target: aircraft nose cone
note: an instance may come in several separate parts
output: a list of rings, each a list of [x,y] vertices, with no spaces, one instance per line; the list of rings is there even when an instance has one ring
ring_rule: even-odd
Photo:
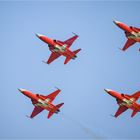
[[[36,34],[36,35],[39,39],[42,35],[40,34]]]
[[[108,89],[104,89],[108,94],[110,90]]]
[[[21,93],[26,90],[23,89],[18,89]]]
[[[117,25],[122,22],[116,21],[112,21]]]
[[[21,89],[17,89],[20,91],[21,93]]]

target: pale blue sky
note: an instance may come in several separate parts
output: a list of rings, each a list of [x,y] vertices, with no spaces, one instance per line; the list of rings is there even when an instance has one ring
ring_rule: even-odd
[[[139,77],[140,65],[140,52],[138,51],[140,44],[136,44],[125,52],[123,52],[118,49],[124,46],[126,39],[124,33],[111,21],[116,20],[121,21],[129,25],[140,27],[140,17],[139,12],[140,2],[123,1],[113,2],[99,1],[101,2],[91,1],[86,2],[78,1],[74,1],[68,2],[64,1],[42,2],[37,1],[25,2],[4,2],[0,1],[0,35],[1,49],[0,53],[1,75],[0,81],[1,87],[1,96],[0,107],[1,111],[0,120],[0,139],[24,139],[29,139],[33,138],[40,139],[51,139],[49,138],[64,139],[68,138],[77,139],[88,139],[98,137],[102,139],[107,138],[116,139],[124,138],[129,139],[140,138],[139,128],[140,120],[140,114],[138,114],[132,119],[130,116],[132,111],[130,109],[117,119],[109,115],[115,113],[118,107],[115,100],[104,92],[103,88],[109,88],[121,92],[130,94],[140,90],[140,81]],[[25,115],[30,115],[32,111],[33,107],[30,101],[17,90],[19,88],[24,88],[35,93],[41,93],[46,95],[55,90],[54,86],[60,88],[61,92],[54,102],[56,104],[63,102],[65,103],[61,110],[60,114],[54,116],[48,120],[47,117],[48,112],[45,111],[32,120],[25,117]],[[47,45],[36,37],[35,33],[43,34],[49,37],[61,40],[65,40],[72,36],[72,32],[78,33],[79,37],[70,49],[75,50],[79,48],[83,49],[78,53],[78,57],[75,61],[71,60],[67,65],[63,65],[64,57],[61,57],[49,65],[42,63],[42,60],[47,60],[50,54]]]

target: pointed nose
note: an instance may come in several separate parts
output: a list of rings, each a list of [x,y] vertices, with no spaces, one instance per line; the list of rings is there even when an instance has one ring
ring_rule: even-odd
[[[112,21],[117,25],[122,22],[116,21]]]
[[[25,90],[26,89],[18,89],[22,94]]]
[[[21,92],[22,92],[21,89],[17,89]]]
[[[108,94],[116,98],[120,99],[120,94],[110,89],[104,89]]]
[[[108,89],[104,89],[105,92],[110,93],[108,92],[112,90]]]
[[[44,35],[38,34],[35,35],[39,38]]]

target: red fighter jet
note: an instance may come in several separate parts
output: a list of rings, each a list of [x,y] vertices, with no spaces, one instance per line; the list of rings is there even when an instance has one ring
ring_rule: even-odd
[[[59,93],[62,90],[59,90],[59,89],[48,95],[47,96],[38,94],[34,94],[31,92],[24,89],[17,89],[26,96],[31,99],[33,105],[35,106],[33,111],[30,117],[31,118],[33,118],[44,110],[44,109],[49,111],[48,118],[50,118],[55,112],[56,114],[61,111],[58,109],[65,103],[61,103],[57,105],[56,106],[52,104],[52,102]]]
[[[106,92],[115,98],[116,98],[117,104],[118,102],[119,107],[115,115],[113,116],[116,117],[117,117],[128,109],[132,109],[133,111],[131,117],[135,116],[137,112],[140,112],[140,106],[136,101],[139,99],[140,95],[140,91],[137,92],[131,95],[123,94],[121,94],[112,90],[106,89],[105,90]]]
[[[67,64],[71,59],[75,59],[77,57],[76,54],[82,49],[78,49],[74,51],[72,51],[69,49],[73,43],[78,37],[79,36],[75,34],[74,36],[69,39],[65,41],[61,41],[53,39],[51,39],[43,35],[37,34],[36,35],[37,37],[43,41],[48,44],[49,48],[50,51],[52,52],[47,62],[43,61],[44,62],[48,64],[49,64],[56,59],[62,55],[66,57],[64,64]]]
[[[117,26],[123,30],[124,30],[126,36],[128,40],[127,41],[123,48],[120,50],[123,50],[124,51],[137,42],[140,42],[140,28],[129,26],[128,26],[121,22],[117,21],[113,21]]]

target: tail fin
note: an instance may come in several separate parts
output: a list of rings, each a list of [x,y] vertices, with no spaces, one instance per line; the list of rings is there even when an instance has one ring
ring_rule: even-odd
[[[61,103],[57,105],[51,110],[50,110],[48,115],[48,119],[55,113],[59,111],[59,108],[65,103]]]
[[[81,49],[80,49],[78,49],[72,52],[76,55],[80,50],[81,52]]]

